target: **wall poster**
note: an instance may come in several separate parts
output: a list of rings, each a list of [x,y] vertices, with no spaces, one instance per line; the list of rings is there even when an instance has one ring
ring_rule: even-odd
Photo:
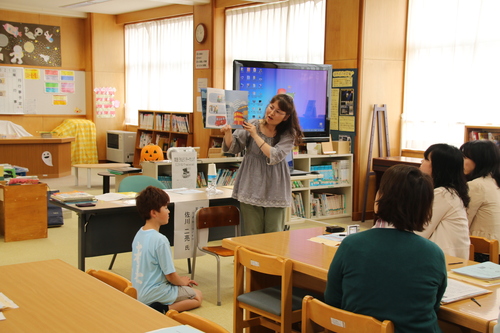
[[[6,21],[0,21],[0,64],[8,64],[38,66],[57,67],[61,67],[62,62],[61,55],[61,32],[59,26],[52,26],[36,24],[31,24]]]

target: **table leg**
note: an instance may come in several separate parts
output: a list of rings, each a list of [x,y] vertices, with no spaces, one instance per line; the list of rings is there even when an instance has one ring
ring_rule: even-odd
[[[78,186],[78,168],[76,167],[74,167],[75,171],[75,186]]]
[[[110,191],[110,176],[103,175],[103,194],[111,192]]]
[[[91,168],[87,168],[87,188],[91,188]]]

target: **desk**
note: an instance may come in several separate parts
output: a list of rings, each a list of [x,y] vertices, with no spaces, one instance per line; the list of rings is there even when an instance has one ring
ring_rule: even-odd
[[[390,157],[383,157],[373,158],[372,163],[372,168],[375,173],[376,177],[376,190],[378,190],[383,173],[390,167],[394,165],[401,164],[409,165],[414,166],[418,168],[421,164],[422,159],[418,158],[399,156],[394,156]]]
[[[18,305],[18,309],[8,309],[3,311],[6,320],[0,322],[0,332],[73,332],[145,332],[181,324],[142,303],[87,274],[60,260],[50,260],[45,261],[0,266],[0,280],[1,292]]]
[[[135,205],[127,205],[114,202],[109,202],[99,201],[95,207],[77,207],[73,204],[65,204],[51,198],[50,202],[56,205],[76,212],[78,216],[78,268],[85,271],[85,258],[89,257],[119,253],[132,252],[132,242],[137,232],[145,223],[138,213]],[[223,194],[208,196],[204,190],[199,193],[195,193],[187,195],[170,192],[168,192],[171,201],[169,205],[170,215],[170,219],[168,224],[161,227],[160,232],[166,235],[173,245],[174,218],[175,203],[186,202],[197,200],[210,199],[210,206],[219,205],[234,204],[235,200],[231,198],[232,190],[225,188],[219,188]]]
[[[40,178],[57,178],[71,175],[71,142],[76,140],[72,137],[41,138],[37,137],[25,137],[16,139],[0,139],[0,153],[1,159],[0,163],[6,163],[28,168],[29,170],[28,175],[36,175]],[[47,158],[42,157],[43,152],[50,152],[51,156],[51,164]]]
[[[329,267],[337,248],[308,240],[325,232],[323,227],[313,228],[238,237],[227,238],[222,241],[222,246],[231,249],[241,246],[258,252],[292,259],[294,272],[293,280],[295,285],[309,288],[313,286],[317,291],[324,292],[326,284],[327,274]],[[439,319],[480,332],[489,332],[489,323],[498,318],[500,303],[500,286],[486,287],[494,292],[476,297],[482,306],[480,307],[468,299],[441,306],[438,316]],[[454,265],[453,268],[458,268],[475,262],[449,256],[446,257],[447,262],[464,261],[464,265]]]

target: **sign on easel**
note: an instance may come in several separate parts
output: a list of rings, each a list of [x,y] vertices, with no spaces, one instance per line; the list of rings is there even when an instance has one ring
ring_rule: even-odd
[[[181,188],[185,188],[192,189],[196,188],[197,170],[197,154],[195,150],[191,147],[178,147],[174,148],[170,148],[167,154],[172,163],[172,189]]]

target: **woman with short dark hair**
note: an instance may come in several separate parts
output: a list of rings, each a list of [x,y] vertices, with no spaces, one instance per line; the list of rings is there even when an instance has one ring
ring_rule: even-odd
[[[391,320],[394,324],[396,332],[441,332],[436,314],[447,284],[446,264],[443,252],[436,244],[412,232],[423,230],[432,213],[433,193],[433,186],[431,177],[421,172],[418,168],[405,165],[395,165],[388,169],[383,175],[375,204],[375,213],[380,217],[374,228],[347,236],[340,245],[334,257],[329,269],[325,294],[326,303],[345,310],[374,317],[379,320]]]

